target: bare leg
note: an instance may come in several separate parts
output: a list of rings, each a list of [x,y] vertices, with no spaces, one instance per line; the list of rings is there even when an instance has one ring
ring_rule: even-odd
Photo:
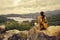
[[[43,24],[45,29],[47,29],[48,25],[49,24],[45,23]]]
[[[36,24],[38,25],[37,28],[39,30],[41,30],[40,24]]]

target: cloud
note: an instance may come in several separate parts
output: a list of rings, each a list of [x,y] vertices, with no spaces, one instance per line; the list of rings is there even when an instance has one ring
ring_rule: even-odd
[[[17,6],[19,2],[23,1],[21,0],[14,0],[13,5]]]
[[[42,10],[46,11],[53,10],[59,10],[60,8],[60,0],[0,0],[0,13],[26,13],[34,12],[38,12]],[[9,12],[7,12],[7,11],[8,11]]]

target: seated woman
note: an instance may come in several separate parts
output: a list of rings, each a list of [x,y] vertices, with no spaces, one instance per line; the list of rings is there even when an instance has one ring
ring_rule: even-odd
[[[47,29],[48,25],[46,17],[44,14],[43,10],[41,13],[40,11],[40,17],[39,15],[37,21],[39,26],[38,28],[41,30],[46,29]]]

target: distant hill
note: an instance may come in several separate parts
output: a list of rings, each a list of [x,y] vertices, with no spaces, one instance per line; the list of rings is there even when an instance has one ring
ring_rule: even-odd
[[[39,16],[41,14],[37,13],[30,13],[28,14],[12,14],[2,15],[0,16],[9,17],[16,17],[27,18],[31,18],[36,19],[38,15]],[[54,11],[46,11],[45,14],[47,17],[54,15],[60,14],[60,10],[56,10]]]
[[[3,23],[7,21],[8,19],[5,17],[0,16],[0,23]]]
[[[25,21],[29,20],[27,21],[36,20],[38,18],[36,17],[40,15],[40,13],[30,13],[28,14],[10,14],[4,15],[0,15],[1,16],[0,18],[1,20],[1,17],[4,17],[8,18],[10,21],[10,19],[20,22]],[[60,15],[60,10],[57,10],[53,11],[46,11],[45,14],[47,17],[48,19],[49,17],[52,18],[51,23],[53,19],[52,16],[54,16],[54,14],[57,18],[54,19],[57,19],[58,18],[58,20],[60,19],[56,16],[56,15]],[[49,20],[50,22],[50,19]]]
[[[60,27],[60,14],[56,15],[54,15],[50,17],[47,18],[48,20],[49,25],[59,25]]]

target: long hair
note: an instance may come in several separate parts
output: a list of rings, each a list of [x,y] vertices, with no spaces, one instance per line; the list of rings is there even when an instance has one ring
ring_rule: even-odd
[[[40,13],[42,17],[43,20],[45,16],[43,11],[40,12]]]

